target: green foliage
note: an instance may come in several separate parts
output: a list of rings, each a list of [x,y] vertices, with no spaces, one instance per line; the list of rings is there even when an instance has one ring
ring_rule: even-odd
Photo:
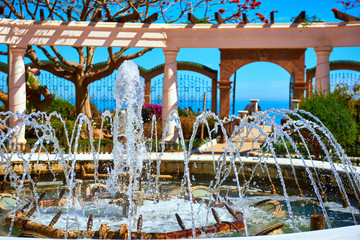
[[[67,149],[68,147],[68,143],[66,137],[65,128],[64,130],[64,125],[59,118],[52,117],[50,123],[52,127],[55,131],[56,138],[57,138],[61,147]],[[71,135],[75,124],[75,120],[66,120],[65,123],[66,126],[66,130],[68,134],[69,140],[71,139]]]
[[[165,152],[179,152],[183,151],[183,147],[182,147],[181,143],[172,143],[168,144],[168,143],[164,145],[165,149]],[[162,151],[162,141],[160,140],[153,140],[152,142],[148,141],[147,140],[146,144],[151,151],[155,152],[156,150],[156,143],[157,145],[157,151],[160,152]],[[192,150],[198,149],[201,146],[205,143],[205,141],[201,139],[197,138],[195,138],[193,142]],[[189,140],[185,140],[185,146],[188,151],[190,141]]]
[[[286,141],[284,145],[284,143],[277,143],[273,145],[274,150],[276,154],[292,154],[296,155],[297,153],[296,154],[294,147],[289,143],[291,142]],[[299,152],[303,155],[307,154],[306,148],[304,145],[300,144],[296,144],[296,147]],[[285,145],[286,143],[286,147]]]
[[[61,115],[63,119],[71,120],[75,120],[76,118],[76,111],[74,105],[69,101],[64,100],[59,97],[60,96],[55,95],[52,104],[44,110],[47,114],[49,114],[56,111],[57,113]]]
[[[197,23],[200,24],[205,24],[212,23],[210,22],[208,17],[205,17],[197,19]]]
[[[321,22],[325,22],[324,21],[316,17],[318,16],[314,15],[312,16],[306,15],[304,20],[303,20],[301,24],[302,24],[303,27],[305,27],[309,26],[313,23]],[[291,19],[291,21],[294,21],[296,17],[293,16]]]
[[[314,93],[312,97],[308,99],[304,100],[303,104],[301,105],[301,109],[309,112],[320,119],[327,128],[331,131],[335,138],[341,146],[349,145],[354,143],[357,137],[357,125],[355,120],[351,112],[347,106],[347,97],[341,89],[337,89],[333,92],[328,94],[318,93]]]
[[[188,108],[183,109],[179,108],[178,110],[178,113],[179,117],[195,117],[197,115],[190,107]]]
[[[90,106],[92,117],[93,123],[95,127],[99,127],[100,129],[102,119],[101,116],[101,114],[94,103],[90,102]]]

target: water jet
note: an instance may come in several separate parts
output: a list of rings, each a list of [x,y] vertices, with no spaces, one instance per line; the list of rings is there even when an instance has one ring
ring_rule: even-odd
[[[179,119],[176,112],[172,113],[167,122],[173,121],[179,132],[179,143],[184,151],[180,153],[164,153],[166,130],[163,135],[161,152],[150,152],[152,139],[145,140],[142,127],[141,110],[144,98],[142,82],[139,77],[137,66],[128,60],[120,67],[114,93],[117,104],[114,119],[108,111],[103,114],[102,118],[112,121],[113,154],[100,154],[100,147],[95,146],[90,129],[90,154],[79,153],[78,146],[83,125],[90,126],[89,119],[80,114],[72,132],[65,132],[67,146],[61,145],[51,124],[53,118],[59,119],[65,127],[66,122],[56,113],[48,115],[39,112],[26,115],[10,113],[1,113],[0,125],[6,126],[0,135],[0,179],[8,182],[6,190],[15,202],[12,208],[0,216],[7,221],[1,224],[2,231],[9,236],[17,236],[19,229],[26,229],[53,238],[180,238],[226,236],[246,236],[270,233],[280,228],[285,232],[300,232],[310,230],[310,216],[315,208],[323,216],[326,228],[356,225],[360,219],[358,207],[359,197],[359,168],[353,166],[344,151],[324,125],[315,116],[300,110],[277,110],[259,111],[242,118],[235,116],[222,120],[215,114],[207,112],[198,116],[189,145],[185,144]],[[222,154],[192,154],[192,145],[198,127],[203,123],[210,133],[209,146],[213,143],[209,118],[215,119],[215,128],[222,132],[226,147]],[[21,128],[33,128],[38,139],[28,153],[23,153],[13,134]],[[315,159],[311,152],[311,145],[308,141],[308,134],[322,146],[323,160]],[[251,151],[254,156],[244,156],[240,153],[248,138],[252,139]],[[237,123],[231,135],[226,134],[223,122],[232,119]],[[22,122],[14,128],[7,127],[7,120],[15,116]],[[276,151],[279,146],[285,148],[285,156],[280,157]],[[284,125],[277,124],[275,119],[281,116],[287,119]],[[272,211],[263,206],[269,198]],[[268,125],[274,130],[269,135],[264,129]],[[47,192],[45,199],[40,198],[41,192]]]

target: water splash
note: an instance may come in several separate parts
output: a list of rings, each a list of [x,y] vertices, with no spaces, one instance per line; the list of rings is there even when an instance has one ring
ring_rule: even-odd
[[[188,221],[187,225],[193,229],[204,224],[212,223],[208,218],[210,208],[202,203],[198,204],[187,200],[192,199],[192,189],[197,183],[196,169],[201,168],[201,161],[197,161],[198,155],[193,155],[193,146],[199,124],[204,123],[208,132],[210,146],[213,150],[212,137],[217,130],[224,134],[226,143],[223,154],[219,156],[212,151],[208,157],[212,162],[214,178],[206,183],[209,193],[213,194],[215,202],[222,201],[228,194],[224,195],[224,188],[235,187],[231,198],[234,208],[244,213],[245,235],[252,235],[254,224],[262,221],[253,219],[254,208],[248,204],[254,187],[258,189],[257,193],[269,196],[270,184],[274,183],[289,217],[285,221],[289,230],[298,231],[305,217],[299,217],[297,203],[293,200],[311,201],[313,205],[320,208],[325,217],[328,228],[334,225],[333,217],[329,215],[329,205],[334,209],[334,205],[324,201],[324,193],[339,206],[338,199],[343,195],[343,202],[350,206],[344,210],[351,215],[354,224],[358,223],[358,211],[354,206],[359,201],[360,177],[357,169],[353,167],[348,157],[329,131],[318,119],[310,114],[300,110],[293,111],[272,109],[264,112],[258,112],[245,118],[231,116],[222,120],[213,113],[203,113],[196,118],[189,144],[185,143],[179,116],[174,111],[169,117],[163,135],[161,148],[159,154],[157,142],[155,147],[156,153],[148,156],[144,139],[141,109],[144,102],[144,91],[138,68],[132,61],[125,61],[119,69],[114,92],[116,103],[115,115],[112,120],[110,112],[104,112],[100,132],[106,119],[110,119],[113,137],[113,165],[107,169],[109,176],[105,183],[113,198],[124,196],[129,200],[126,216],[113,213],[113,209],[120,211],[118,206],[111,206],[106,212],[103,207],[109,203],[103,200],[82,205],[72,199],[76,194],[76,181],[80,155],[78,149],[82,129],[85,124],[91,134],[90,123],[86,116],[80,115],[71,131],[66,131],[66,123],[59,114],[53,113],[48,116],[43,113],[35,113],[28,115],[8,113],[0,113],[0,124],[5,126],[5,131],[0,131],[0,166],[6,169],[5,178],[9,180],[14,190],[13,194],[18,200],[17,209],[27,201],[32,201],[39,196],[32,171],[41,162],[46,162],[55,182],[58,173],[51,172],[51,166],[55,163],[62,165],[67,200],[70,204],[65,205],[66,214],[62,220],[64,229],[84,229],[83,223],[90,211],[97,213],[105,212],[111,219],[99,220],[98,224],[113,221],[118,218],[127,223],[130,232],[134,225],[135,216],[142,213],[149,222],[143,224],[152,230],[152,219],[161,221],[161,232],[171,217],[164,218],[160,209],[168,204],[158,197],[162,195],[160,178],[162,161],[166,157],[165,148],[166,128],[170,121],[175,121],[179,134],[184,170],[180,178],[181,184],[178,196],[183,197],[187,194],[185,199],[172,199],[167,203],[182,214],[184,209],[191,209],[184,218]],[[13,133],[24,127],[33,128],[37,139],[29,154],[23,154]],[[101,182],[98,177],[100,143],[96,150],[93,143],[92,133],[90,136],[90,159],[94,164],[94,183]],[[146,193],[151,193],[154,200],[148,201],[137,210],[133,200],[136,191],[140,191],[142,186]],[[315,160],[311,153],[311,144],[309,140],[318,142],[324,152],[322,161]],[[64,139],[57,139],[56,128],[52,124],[56,118],[65,129]],[[224,127],[225,121],[238,121],[233,133],[229,134]],[[9,128],[6,124],[15,114],[22,121],[15,128]],[[254,157],[244,156],[242,149],[251,137],[251,146],[248,153],[253,153]],[[25,170],[19,174],[13,166],[15,157],[20,160]],[[156,134],[156,120],[153,117],[151,142],[150,148]],[[277,124],[275,120],[279,116],[284,116],[288,121],[283,125]],[[284,150],[285,159],[277,153],[281,146]],[[33,185],[31,192],[26,185],[27,179]],[[270,134],[264,130],[266,125],[272,129]],[[209,118],[214,119],[215,123],[212,129]],[[41,209],[34,217],[41,218]],[[148,216],[160,211],[158,217]],[[303,197],[293,197],[303,191]],[[228,215],[224,214],[220,218],[227,220]],[[147,179],[146,183],[140,184],[142,178]],[[207,218],[198,219],[199,213]],[[276,198],[277,194],[270,197]],[[60,140],[66,145],[60,144]]]

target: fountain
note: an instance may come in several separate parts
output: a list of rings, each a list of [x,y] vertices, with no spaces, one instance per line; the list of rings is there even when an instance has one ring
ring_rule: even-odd
[[[198,116],[189,144],[185,144],[179,119],[176,112],[171,113],[167,123],[174,120],[179,132],[180,145],[184,151],[180,154],[165,153],[165,132],[161,151],[151,153],[146,149],[152,149],[153,139],[144,140],[141,112],[144,96],[143,86],[137,66],[132,61],[125,61],[119,69],[115,87],[116,110],[113,119],[109,111],[103,114],[103,119],[112,122],[113,144],[113,155],[100,153],[100,144],[96,147],[88,119],[80,114],[71,133],[66,131],[65,122],[59,114],[33,113],[29,115],[9,113],[0,113],[0,123],[4,128],[0,135],[0,175],[2,189],[7,195],[0,195],[0,202],[7,203],[0,215],[6,222],[0,222],[0,234],[7,236],[18,236],[20,231],[30,231],[53,238],[169,238],[260,235],[277,232],[281,227],[284,232],[299,232],[309,230],[309,219],[315,208],[320,216],[314,213],[313,220],[322,219],[327,228],[355,225],[359,222],[359,169],[353,166],[341,147],[322,123],[315,116],[300,110],[270,110],[251,114],[242,118],[233,116],[221,121],[214,113],[204,113]],[[213,132],[218,130],[223,132],[227,146],[223,154],[196,155],[192,151],[192,146],[198,126],[203,123],[209,134],[208,146],[212,148]],[[21,128],[32,128],[37,138],[29,153],[25,154],[14,133]],[[90,154],[79,153],[79,137],[85,125],[90,133]],[[59,120],[65,129],[65,146],[57,139],[54,128],[50,123],[53,118]],[[320,162],[309,153],[314,142],[321,146],[323,158]],[[237,122],[232,133],[227,135],[223,124],[227,121]],[[14,128],[9,128],[6,123],[16,115],[22,122]],[[276,123],[278,116],[285,117],[286,123],[282,125]],[[239,150],[250,143],[250,149],[245,155]],[[215,127],[208,121],[215,118]],[[265,128],[271,128],[270,135]],[[284,153],[279,155],[280,147]]]

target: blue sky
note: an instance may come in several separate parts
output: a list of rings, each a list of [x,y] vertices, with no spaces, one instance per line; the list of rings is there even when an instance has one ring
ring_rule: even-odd
[[[290,75],[281,67],[271,63],[257,62],[245,66],[237,71],[236,100],[247,100],[251,98],[258,98],[264,101],[287,101],[289,97],[289,85]],[[333,0],[303,0],[299,1],[289,0],[263,0],[262,5],[259,11],[266,16],[270,11],[275,10],[279,11],[275,15],[275,22],[290,22],[292,17],[298,15],[301,11],[305,10],[307,15],[311,16],[316,15],[318,19],[324,20],[326,22],[338,22],[331,9],[335,7],[343,11],[342,5]],[[214,69],[219,70],[220,58],[220,51],[217,49],[181,49],[178,55],[177,61],[191,61],[203,64]],[[148,69],[164,63],[164,55],[161,49],[155,49],[134,61],[139,65]],[[351,60],[360,61],[360,47],[354,48],[335,48],[330,56],[330,60]],[[316,66],[316,56],[313,49],[306,50],[306,67],[309,68]],[[95,62],[105,61],[104,55],[107,58],[107,51],[105,49],[95,56]],[[347,13],[360,17],[360,7],[347,11]],[[76,61],[76,55],[68,53],[64,56],[71,61]],[[6,57],[0,57],[0,61],[6,62]],[[4,46],[0,46],[0,50],[4,50]],[[40,60],[45,58],[39,56]]]
[[[236,100],[247,100],[253,98],[257,98],[264,101],[288,101],[289,97],[289,88],[290,74],[281,67],[275,64],[264,62],[256,62],[245,66],[237,71]],[[289,0],[262,0],[261,12],[265,15],[272,10],[279,11],[275,15],[275,22],[290,22],[291,18],[298,15],[302,11],[306,11],[307,15],[316,17],[327,22],[340,22],[335,18],[331,9],[335,7],[342,11],[342,5],[333,0],[303,0],[299,1]],[[203,64],[214,69],[219,70],[220,58],[220,51],[217,49],[181,49],[177,58],[178,61],[191,61]],[[354,48],[334,48],[330,56],[330,61],[337,60],[351,60],[360,61],[360,47]],[[164,57],[161,49],[156,49],[135,60],[136,63],[148,69],[164,62]],[[307,68],[311,68],[316,66],[316,55],[313,49],[311,48],[306,51],[305,63]],[[346,12],[355,16],[360,17],[360,7],[348,11]]]

